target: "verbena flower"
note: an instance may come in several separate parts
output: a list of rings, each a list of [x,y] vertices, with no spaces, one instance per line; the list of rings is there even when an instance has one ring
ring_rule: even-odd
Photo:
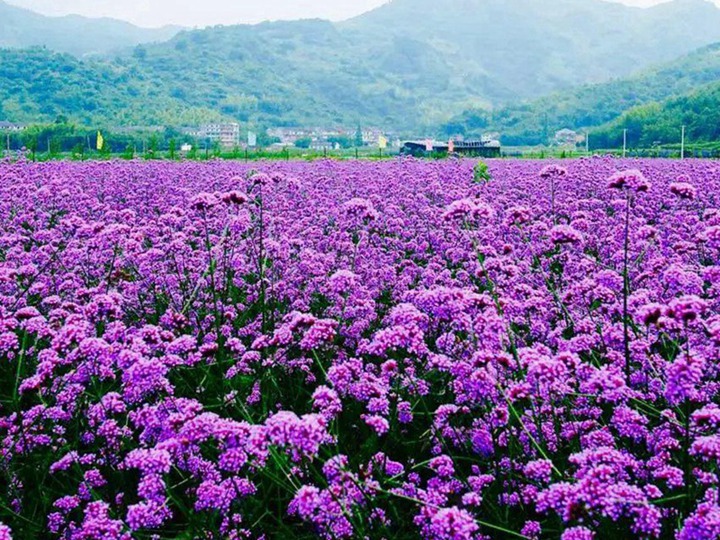
[[[443,508],[434,513],[427,528],[428,533],[426,537],[441,540],[470,540],[479,529],[479,527],[470,513],[465,510],[454,507],[449,508]]]
[[[569,226],[565,225],[557,225],[551,230],[550,234],[552,242],[556,244],[577,244],[582,243],[583,237],[581,233]]]
[[[254,166],[233,162],[0,162],[0,521],[0,533],[68,539],[195,536],[356,538],[360,536],[477,539],[503,535],[502,528],[535,539],[551,536],[582,540],[609,534],[636,538],[714,538],[719,535],[717,506],[720,349],[720,176],[713,163],[615,159],[569,160],[543,170],[547,163],[508,161],[489,162],[493,183],[469,184],[473,162],[402,160],[383,162],[263,162]]]
[[[678,181],[670,185],[670,192],[676,196],[681,199],[691,200],[695,199],[696,195],[696,188],[691,184],[685,181]]]
[[[564,167],[555,164],[551,164],[544,167],[540,172],[539,176],[542,178],[562,178],[568,176],[568,170]]]
[[[633,191],[639,193],[648,191],[650,189],[651,185],[642,172],[636,169],[628,170],[617,172],[611,176],[608,181],[608,188]]]

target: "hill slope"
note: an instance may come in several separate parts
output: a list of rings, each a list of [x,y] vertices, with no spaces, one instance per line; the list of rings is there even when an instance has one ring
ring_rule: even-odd
[[[558,130],[567,128],[583,130],[610,122],[631,108],[660,101],[688,93],[704,85],[720,80],[720,43],[704,47],[678,59],[644,71],[628,78],[614,80],[604,83],[584,86],[523,103],[498,108],[492,111],[471,109],[457,116],[443,126],[443,134],[483,132],[488,130],[501,132],[505,143],[511,145],[532,145],[545,143]]]
[[[163,125],[194,124],[202,121],[220,119],[221,115],[214,111],[191,107],[167,94],[143,74],[132,67],[125,67],[115,64],[84,62],[68,54],[53,53],[45,49],[38,48],[27,50],[0,50],[0,120],[5,118],[15,121],[30,123],[41,121],[54,121],[58,115],[69,115],[73,121],[86,125]]]
[[[635,71],[675,58],[720,39],[720,10],[713,4],[704,0],[676,0],[645,9],[595,0],[404,0],[393,0],[388,4],[341,25],[360,40],[383,47],[388,40],[387,34],[399,35],[425,43],[426,49],[415,50],[418,55],[430,49],[440,51],[456,77],[485,74],[518,97],[534,97],[563,88],[624,77]]]
[[[694,90],[686,94],[669,99],[659,103],[652,103],[630,109],[615,120],[591,132],[592,148],[617,148],[622,146],[623,130],[628,129],[628,143],[630,147],[650,148],[658,144],[676,144],[680,142],[682,126],[686,126],[686,140],[693,143],[704,142],[715,142],[720,140],[720,82],[715,82]]]
[[[149,29],[141,28],[125,22],[108,18],[96,19],[77,16],[53,17],[44,16],[29,10],[10,5],[0,0],[0,47],[11,48],[23,48],[43,46],[55,51],[73,54],[80,56],[88,54],[102,54],[143,43],[168,40],[180,30],[175,27],[166,27],[158,29]]]

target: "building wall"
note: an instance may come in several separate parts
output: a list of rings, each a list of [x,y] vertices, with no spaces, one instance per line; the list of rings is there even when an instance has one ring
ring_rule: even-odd
[[[240,145],[240,125],[236,123],[220,124],[209,124],[203,125],[195,132],[187,131],[185,132],[201,139],[208,139],[219,142],[222,147],[229,148],[233,148]]]

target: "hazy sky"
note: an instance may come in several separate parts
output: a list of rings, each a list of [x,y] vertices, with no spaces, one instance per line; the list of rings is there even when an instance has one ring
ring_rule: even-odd
[[[340,20],[362,13],[382,4],[388,0],[171,0],[7,0],[12,4],[29,8],[48,15],[60,15],[75,13],[93,17],[104,16],[127,20],[142,26],[160,26],[166,24],[177,24],[190,27],[220,24],[253,23],[265,20],[319,17]],[[663,0],[613,0],[636,6],[647,6],[659,3]]]

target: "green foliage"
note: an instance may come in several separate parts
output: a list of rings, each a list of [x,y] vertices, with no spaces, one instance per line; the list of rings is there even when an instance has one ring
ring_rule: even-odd
[[[70,118],[75,122],[86,126],[101,125],[111,126],[134,125],[142,126],[163,125],[190,125],[223,119],[222,115],[212,110],[187,105],[169,96],[163,95],[162,89],[153,80],[140,75],[132,65],[121,65],[90,61],[81,61],[69,55],[56,54],[44,49],[0,50],[0,98],[6,118],[17,122],[32,123],[43,122],[50,123],[61,117]]]
[[[312,139],[308,137],[298,139],[295,143],[295,147],[300,148],[306,149],[310,147],[312,143]]]
[[[682,125],[686,126],[686,142],[720,141],[720,83],[713,83],[681,96],[675,97],[660,103],[654,103],[632,108],[615,120],[592,132],[591,139],[595,148],[616,148],[622,146],[623,130],[627,129],[628,145],[632,148],[650,148],[670,144],[680,144]]]
[[[82,160],[84,157],[85,152],[85,148],[83,144],[82,143],[78,143],[72,148],[71,153],[71,158],[77,160]]]
[[[24,147],[33,151],[53,156],[66,153],[78,159],[84,158],[86,153],[94,155],[97,151],[95,146],[97,131],[96,127],[85,127],[72,124],[60,119],[62,123],[56,122],[51,124],[31,125],[23,131],[9,134],[10,150],[18,150]],[[104,147],[99,153],[106,156],[110,154],[121,154],[123,158],[129,153],[128,159],[132,158],[137,148],[149,147],[153,152],[168,151],[169,155],[177,151],[178,141],[195,143],[184,136],[178,136],[178,132],[173,129],[149,132],[141,130],[130,132],[120,132],[101,128],[104,140]],[[4,149],[6,145],[6,132],[0,132]]]
[[[362,129],[360,125],[358,125],[355,135],[354,145],[356,148],[364,146],[363,145],[363,138]]]
[[[474,167],[473,172],[474,170],[474,182],[480,184],[489,182],[492,178],[487,164],[483,161],[479,161]]]
[[[147,57],[147,50],[144,46],[140,45],[137,45],[134,50],[133,53],[134,58],[135,58],[142,61],[143,60]]]
[[[345,136],[337,136],[335,137],[329,137],[328,142],[333,145],[337,144],[340,148],[345,149],[353,148],[355,144],[355,140]]]
[[[605,124],[612,121],[630,109],[688,93],[701,86],[720,79],[720,43],[705,47],[679,59],[628,78],[614,80],[606,83],[586,86],[541,98],[535,101],[506,106],[490,111],[479,109],[470,109],[457,116],[443,126],[445,132],[473,135],[489,130],[501,132],[504,146],[530,146],[547,144],[556,131],[565,128],[578,130]],[[617,142],[600,141],[591,139],[594,148],[609,148],[617,146]],[[645,123],[642,119],[636,118],[627,122],[637,121],[641,124]],[[667,131],[665,126],[657,126],[661,132]],[[646,111],[633,115],[651,114]],[[709,121],[714,117],[707,115]]]
[[[122,159],[128,160],[132,160],[135,156],[135,148],[132,144],[128,144],[125,150],[122,154]]]

